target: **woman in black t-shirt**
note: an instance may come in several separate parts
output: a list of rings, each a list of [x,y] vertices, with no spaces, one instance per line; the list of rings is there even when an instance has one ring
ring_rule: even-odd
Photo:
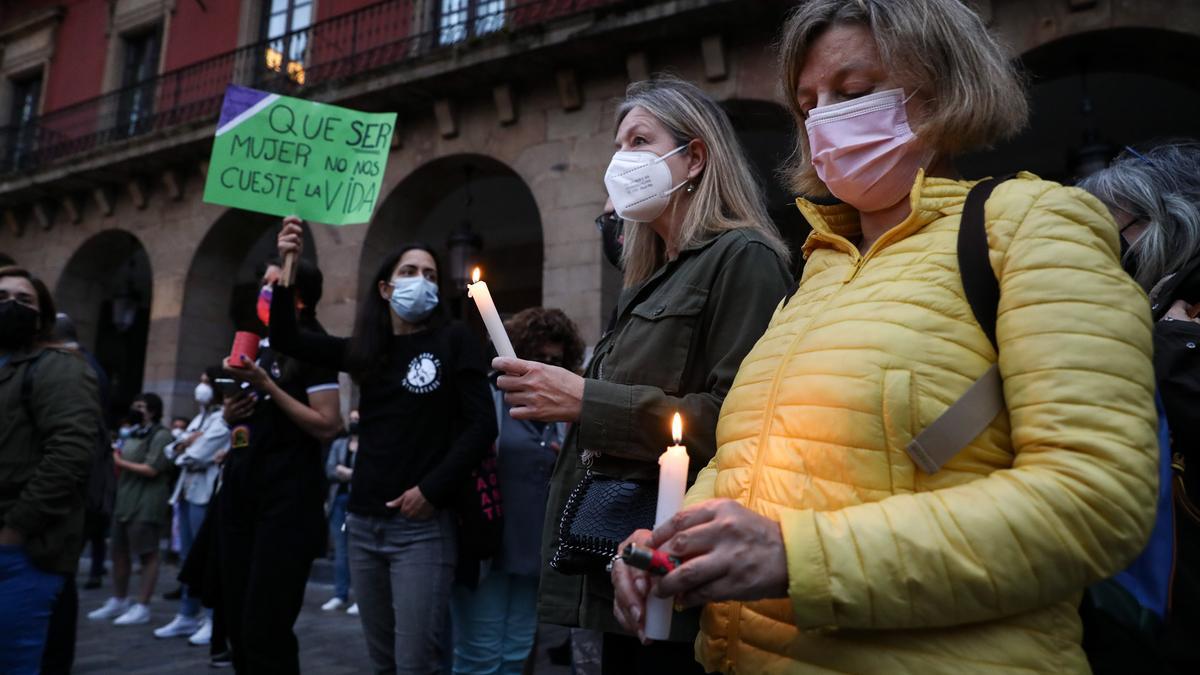
[[[343,339],[306,331],[285,319],[271,322],[271,342],[278,350],[309,362],[351,373],[360,386],[359,450],[351,485],[347,520],[352,584],[373,665],[378,672],[436,672],[444,664],[442,635],[456,563],[456,522],[451,508],[473,469],[477,467],[498,433],[481,344],[462,324],[448,321],[438,298],[439,265],[431,247],[411,244],[385,259],[374,278],[376,290],[360,299],[353,338]],[[280,255],[302,252],[302,232],[299,219],[287,218],[278,240]],[[272,308],[291,302],[288,289],[276,289]]]
[[[302,606],[304,593],[313,560],[324,552],[324,478],[321,447],[341,429],[337,372],[285,356],[263,342],[256,362],[226,363],[226,372],[245,383],[243,391],[228,401],[223,413],[231,429],[231,449],[224,463],[222,487],[217,497],[217,539],[221,591],[235,667],[239,673],[299,673],[298,644],[292,628]],[[287,288],[288,304],[272,303],[270,318],[303,325],[312,334],[323,333],[313,311],[321,296],[321,272],[305,261],[298,261],[294,294]],[[273,285],[278,295],[281,267],[269,263],[262,277],[263,297]]]

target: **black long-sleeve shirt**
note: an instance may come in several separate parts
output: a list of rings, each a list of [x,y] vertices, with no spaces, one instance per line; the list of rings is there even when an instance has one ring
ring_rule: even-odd
[[[413,334],[393,336],[388,346],[388,366],[361,381],[359,451],[352,480],[348,511],[359,515],[390,516],[397,512],[385,505],[416,485],[428,501],[439,508],[449,508],[497,435],[494,407],[486,377],[486,364],[480,342],[459,322]],[[295,321],[292,289],[276,286],[272,299],[270,338],[272,348],[303,361],[347,371],[348,339],[300,331]]]

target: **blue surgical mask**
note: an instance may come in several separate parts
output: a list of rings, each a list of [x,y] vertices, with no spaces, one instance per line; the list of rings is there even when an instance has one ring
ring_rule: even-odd
[[[392,280],[393,289],[390,300],[391,307],[398,317],[409,323],[418,323],[427,319],[437,306],[439,301],[437,285],[421,276],[397,278]]]

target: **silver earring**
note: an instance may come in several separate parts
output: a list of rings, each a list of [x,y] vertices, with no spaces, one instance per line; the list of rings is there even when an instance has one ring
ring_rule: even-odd
[[[688,184],[686,188],[686,192],[690,194],[695,192],[696,190],[696,184],[693,182],[688,183]]]

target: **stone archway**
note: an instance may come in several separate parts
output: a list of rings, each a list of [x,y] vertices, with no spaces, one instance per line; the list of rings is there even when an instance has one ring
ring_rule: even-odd
[[[260,266],[275,255],[275,238],[281,221],[278,217],[231,209],[216,220],[200,242],[188,268],[179,321],[178,355],[176,359],[172,410],[190,410],[191,388],[201,372],[208,366],[216,365],[228,354],[235,330],[245,330],[265,334],[265,329],[255,316],[254,305],[258,290]],[[316,249],[311,233],[306,231],[304,258],[316,263]]]
[[[141,241],[128,231],[114,229],[101,232],[87,239],[68,260],[55,288],[55,300],[60,312],[68,314],[75,324],[80,344],[94,354],[111,379],[110,416],[127,409],[135,396],[142,392],[152,296],[152,273],[149,256]]]
[[[494,158],[475,154],[456,154],[428,161],[400,182],[380,205],[366,235],[359,265],[359,295],[375,292],[370,281],[387,255],[405,242],[420,241],[437,249],[442,261],[442,292],[455,313],[474,323],[475,313],[462,311],[465,291],[453,278],[461,274],[449,253],[449,240],[467,226],[481,246],[470,262],[483,267],[498,308],[504,316],[542,303],[543,234],[539,209],[527,184],[514,170]]]
[[[967,156],[959,164],[964,175],[970,178],[1029,170],[1045,178],[1066,183],[1102,166],[1125,146],[1172,137],[1200,137],[1200,121],[1193,111],[1200,109],[1200,74],[1191,65],[1200,47],[1200,36],[1156,28],[1115,28],[1074,34],[1035,47],[1021,56],[1021,64],[1031,77],[1031,123],[1022,134],[992,150]]]

